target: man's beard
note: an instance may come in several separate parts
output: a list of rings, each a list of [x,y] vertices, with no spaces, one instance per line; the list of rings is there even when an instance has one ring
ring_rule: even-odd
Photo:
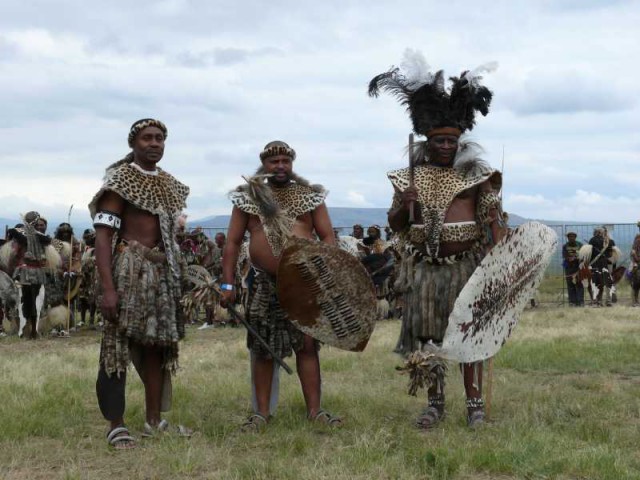
[[[282,180],[277,178],[275,174],[272,174],[268,179],[269,182],[274,185],[279,186],[283,186],[287,184],[291,181],[291,174],[289,173],[285,173],[286,178]]]
[[[368,246],[373,245],[377,239],[378,240],[380,237],[378,236],[368,236],[363,239],[363,243]]]

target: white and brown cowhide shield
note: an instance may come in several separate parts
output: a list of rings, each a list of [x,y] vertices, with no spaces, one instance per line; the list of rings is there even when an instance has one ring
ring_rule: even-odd
[[[475,271],[461,292],[450,315],[448,325],[441,348],[432,347],[440,356],[460,362],[474,362],[484,360],[495,355],[510,336],[525,306],[535,294],[557,245],[557,236],[553,230],[539,222],[528,222],[509,232],[487,255]]]
[[[376,300],[372,283],[365,269],[357,259],[345,251],[325,243],[296,238],[291,238],[282,254],[277,274],[277,291],[280,304],[287,313],[290,320],[298,329],[316,339],[334,347],[350,351],[362,351],[366,346],[375,326],[376,316]]]

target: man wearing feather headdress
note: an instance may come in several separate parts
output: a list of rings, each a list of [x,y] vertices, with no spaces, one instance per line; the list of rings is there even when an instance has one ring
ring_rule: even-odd
[[[156,165],[163,157],[167,128],[163,123],[154,119],[141,119],[131,126],[127,140],[132,152],[107,168],[103,185],[88,206],[96,230],[95,259],[98,276],[99,305],[104,324],[96,389],[100,410],[111,426],[106,441],[117,450],[131,448],[136,444],[124,422],[126,372],[132,361],[144,384],[146,413],[143,436],[151,436],[168,429],[168,423],[161,419],[161,412],[169,410],[171,402],[171,375],[178,368],[178,341],[184,337],[184,319],[179,305],[184,266],[176,240],[179,214],[185,208],[189,188]],[[190,434],[184,427],[177,426],[180,435]]]
[[[396,351],[406,355],[424,348],[429,342],[442,343],[449,316],[457,297],[485,254],[505,233],[499,192],[501,187],[501,174],[479,158],[480,148],[462,135],[474,127],[476,112],[487,115],[493,93],[480,84],[480,73],[494,69],[493,64],[450,78],[451,88],[447,91],[442,69],[433,74],[420,53],[407,50],[402,65],[375,77],[369,84],[369,95],[376,97],[381,90],[391,93],[406,107],[412,121],[414,133],[426,137],[426,141],[413,144],[409,147],[410,167],[387,173],[395,191],[388,216],[389,224],[399,237],[402,259],[395,290],[404,293],[403,323]],[[482,397],[482,363],[460,364],[467,400],[467,423],[471,428],[484,422],[484,405]],[[416,422],[417,427],[427,429],[435,427],[445,416],[444,369],[436,368],[439,374],[428,390],[428,405]]]
[[[314,339],[295,328],[280,305],[276,292],[276,274],[281,256],[288,238],[292,236],[310,239],[317,237],[323,242],[335,245],[335,236],[324,200],[327,193],[321,185],[312,185],[292,171],[296,152],[286,142],[274,141],[267,144],[260,154],[261,166],[253,177],[230,194],[233,207],[223,257],[223,307],[235,301],[235,280],[236,264],[245,232],[250,234],[249,254],[256,275],[250,286],[248,302],[245,310],[247,320],[279,357],[288,357],[295,351],[297,369],[310,420],[337,426],[341,423],[340,419],[321,409],[321,382],[318,345]],[[252,380],[255,393],[254,412],[243,425],[243,430],[258,430],[265,426],[271,414],[270,402],[274,370],[272,357],[251,335],[246,339],[252,356]]]

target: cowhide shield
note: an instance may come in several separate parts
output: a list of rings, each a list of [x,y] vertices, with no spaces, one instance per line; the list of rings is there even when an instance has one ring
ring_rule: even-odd
[[[78,275],[68,276],[68,275],[64,277],[63,285],[64,297],[64,301],[66,302],[74,300],[78,294],[82,284],[82,277]]]
[[[197,287],[210,283],[213,279],[210,273],[203,267],[199,265],[193,265],[187,266],[186,278]]]
[[[487,255],[472,275],[458,297],[449,318],[448,325],[441,348],[433,347],[434,351],[441,356],[460,362],[474,362],[483,360],[494,356],[504,344],[511,334],[525,306],[535,294],[557,245],[557,236],[553,230],[539,222],[528,222],[510,231]]]
[[[0,301],[5,305],[14,305],[17,303],[18,293],[18,289],[14,281],[8,274],[1,270],[0,271]]]
[[[316,339],[332,346],[349,351],[362,351],[366,346],[375,326],[376,314],[376,300],[372,283],[364,267],[355,257],[337,247],[314,241],[294,238],[288,242],[282,254],[277,274],[277,291],[280,304],[287,313],[290,320],[298,329]]]

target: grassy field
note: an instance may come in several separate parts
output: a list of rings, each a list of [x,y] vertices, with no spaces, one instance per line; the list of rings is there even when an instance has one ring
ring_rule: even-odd
[[[280,406],[265,434],[243,434],[237,429],[249,410],[249,370],[243,330],[230,328],[201,331],[190,329],[182,350],[180,371],[175,381],[174,408],[167,419],[193,427],[197,433],[189,440],[169,436],[140,442],[136,450],[120,452],[110,451],[105,442],[106,426],[96,406],[94,389],[99,343],[97,332],[81,331],[69,339],[22,341],[16,338],[0,339],[0,479],[171,479],[178,478],[277,479],[347,478],[362,479],[640,479],[640,310],[618,306],[604,309],[535,309],[526,311],[511,340],[496,357],[493,382],[492,421],[480,431],[467,430],[461,380],[457,367],[449,369],[447,405],[448,416],[439,429],[427,432],[416,431],[411,422],[424,404],[424,396],[411,397],[406,394],[406,378],[393,369],[402,362],[392,352],[399,328],[399,321],[380,322],[365,353],[355,354],[324,347],[321,352],[325,408],[344,416],[346,427],[335,432],[307,423],[298,380],[283,373]],[[143,425],[143,389],[134,372],[129,377],[126,419],[136,436]]]

